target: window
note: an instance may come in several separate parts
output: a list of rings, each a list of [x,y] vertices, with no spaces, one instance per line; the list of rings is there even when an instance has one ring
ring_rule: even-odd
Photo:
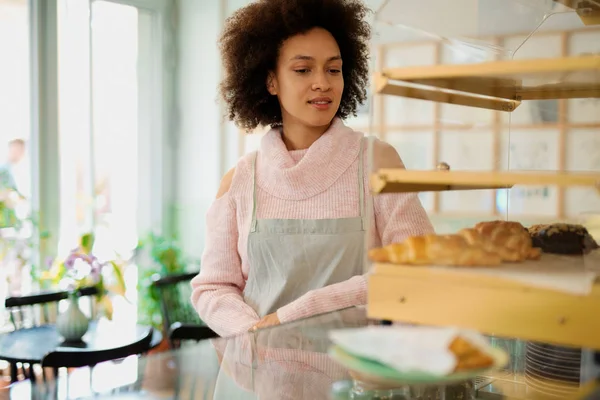
[[[61,211],[59,255],[64,255],[76,246],[81,234],[93,231],[96,237],[94,254],[104,260],[131,257],[138,242],[138,238],[152,228],[161,228],[164,195],[163,178],[169,175],[167,165],[163,164],[164,142],[163,114],[166,102],[163,93],[162,8],[167,2],[155,0],[144,4],[148,9],[135,7],[127,1],[95,0],[89,4],[78,0],[59,0],[60,152],[60,187]],[[122,318],[132,321],[135,308],[130,303],[124,302],[115,307],[115,318]],[[136,268],[131,268],[126,278],[131,291],[127,296],[135,303],[137,277]]]
[[[30,121],[31,106],[30,97],[29,11],[27,0],[0,0],[0,89],[0,275],[0,291],[1,307],[4,306],[4,297],[10,292],[18,292],[28,276],[27,270],[28,266],[26,261],[30,250],[32,226],[29,220],[31,205],[31,160],[29,155]]]

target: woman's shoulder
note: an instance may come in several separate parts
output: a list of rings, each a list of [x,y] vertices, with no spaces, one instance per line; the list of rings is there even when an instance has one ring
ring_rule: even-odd
[[[384,168],[405,168],[405,167],[396,148],[387,142],[374,136],[370,136],[364,135],[363,139],[363,159],[368,160],[369,151],[371,151],[373,155],[373,166],[375,169]],[[369,140],[373,144],[369,148]]]
[[[249,182],[249,178],[251,177],[252,167],[252,162],[256,156],[256,152],[251,152],[241,157],[233,168],[232,168],[222,177],[216,197],[217,199],[237,190],[242,184]]]

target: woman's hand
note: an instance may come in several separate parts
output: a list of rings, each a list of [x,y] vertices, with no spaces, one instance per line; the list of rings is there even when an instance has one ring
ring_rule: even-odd
[[[265,316],[255,325],[250,329],[250,331],[254,331],[258,329],[265,328],[271,326],[279,325],[280,323],[276,312]]]

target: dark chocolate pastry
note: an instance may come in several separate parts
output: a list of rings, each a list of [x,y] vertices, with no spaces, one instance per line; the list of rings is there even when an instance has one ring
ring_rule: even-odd
[[[540,247],[544,253],[576,255],[586,254],[593,250],[598,249],[598,245],[589,233],[586,228],[581,225],[558,223],[550,224],[534,225],[528,228],[530,234],[532,238],[533,247]]]

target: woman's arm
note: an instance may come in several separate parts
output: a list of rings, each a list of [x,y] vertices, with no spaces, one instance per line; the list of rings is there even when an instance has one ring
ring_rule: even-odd
[[[375,229],[382,245],[401,242],[410,236],[432,233],[433,229],[428,217],[416,194],[408,193],[374,195],[373,202],[375,221]],[[286,322],[353,306],[366,304],[367,296],[367,285],[365,275],[359,275],[339,283],[309,292],[295,301],[279,309],[276,314],[281,322]],[[396,150],[391,145],[377,140],[374,145],[376,168],[382,167],[391,168],[405,168]]]
[[[238,234],[235,205],[228,194],[234,170],[227,173],[222,181],[217,198],[211,206],[207,214],[207,235],[205,248],[203,253],[200,273],[191,281],[192,289],[191,300],[199,315],[208,326],[221,336],[229,336],[248,331],[253,326],[260,320],[254,309],[244,302],[242,295],[245,284],[245,280],[242,274],[241,262],[237,249]]]
[[[434,229],[416,193],[386,193],[374,196],[373,201],[376,229],[382,246],[404,241],[407,237],[432,233]],[[389,168],[405,169],[405,167],[400,157],[394,147],[384,142],[376,140],[374,144],[374,169]]]

